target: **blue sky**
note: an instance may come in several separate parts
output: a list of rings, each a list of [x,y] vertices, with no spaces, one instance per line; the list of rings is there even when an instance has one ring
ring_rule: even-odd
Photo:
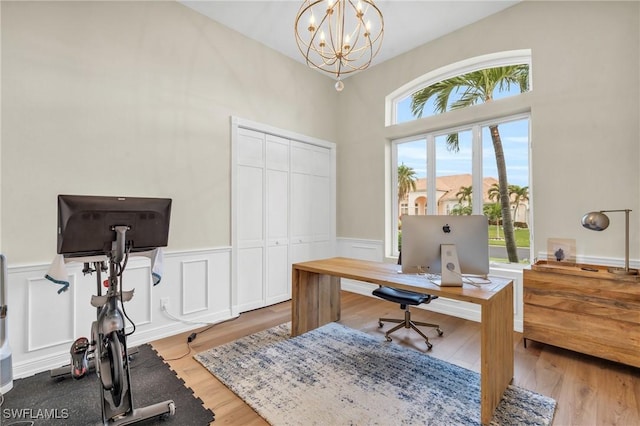
[[[508,183],[522,186],[529,186],[528,182],[529,176],[528,120],[519,120],[500,124],[499,129],[507,165]],[[460,149],[458,153],[451,152],[446,149],[445,136],[436,137],[436,175],[440,176],[465,173],[471,173],[471,131],[463,131],[459,133]],[[426,143],[423,139],[407,143],[398,146],[398,163],[413,168],[418,178],[426,177]],[[482,132],[483,148],[483,175],[497,177],[497,171],[491,138],[488,127],[484,127]],[[409,97],[398,104],[398,123],[415,119],[409,109],[411,98]],[[509,93],[503,92],[495,97],[511,96],[520,92],[513,87]],[[433,103],[431,99],[425,106],[424,112],[429,112],[433,111]],[[425,116],[433,114],[426,113]]]

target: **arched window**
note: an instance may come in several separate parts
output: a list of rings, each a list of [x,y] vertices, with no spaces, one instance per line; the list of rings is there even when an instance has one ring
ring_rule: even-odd
[[[504,247],[502,254],[492,259],[496,261],[521,262],[530,260],[528,229],[516,229],[515,224],[522,228],[531,223],[525,215],[530,211],[529,180],[529,147],[530,109],[526,101],[507,103],[507,107],[495,108],[487,104],[506,97],[514,97],[531,89],[531,54],[528,49],[482,56],[453,64],[426,74],[396,90],[387,97],[387,125],[402,126],[404,122],[417,120],[424,117],[430,118],[410,125],[411,133],[391,141],[392,166],[391,199],[397,200],[397,165],[410,169],[410,174],[420,185],[427,199],[437,200],[427,206],[425,214],[486,214],[490,223],[490,244]],[[392,238],[389,245],[392,254],[397,248],[400,206],[396,203],[390,206]],[[507,192],[509,201],[515,200],[518,193],[519,206],[516,219],[513,205],[505,206],[507,198],[499,196],[501,192]],[[462,109],[473,105],[474,111],[450,115],[451,109]],[[409,200],[418,195],[408,193]]]
[[[386,125],[393,125],[440,113],[450,109],[450,106],[463,97],[465,92],[465,84],[459,84],[465,76],[476,76],[476,80],[480,78],[480,74],[487,73],[491,70],[499,70],[509,67],[526,66],[526,81],[527,91],[531,90],[531,49],[522,50],[508,51],[485,55],[465,60],[446,66],[423,75],[397,89],[386,97]],[[446,105],[435,105],[436,100],[434,96],[423,105],[420,114],[414,114],[412,106],[415,102],[417,95],[444,83],[450,83],[457,88],[450,96]],[[507,88],[508,81],[503,81],[490,93],[485,94],[494,100],[520,94],[520,84],[513,80]],[[474,104],[484,103],[486,99],[482,97],[476,97]]]

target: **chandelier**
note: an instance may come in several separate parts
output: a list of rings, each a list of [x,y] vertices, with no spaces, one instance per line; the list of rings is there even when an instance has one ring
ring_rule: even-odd
[[[334,75],[338,80],[335,85],[336,90],[341,91],[344,87],[341,77],[346,74],[366,69],[378,52],[382,43],[384,28],[384,23],[382,14],[372,0],[305,0],[302,5],[296,17],[294,30],[298,47],[305,58],[306,62],[309,66]]]

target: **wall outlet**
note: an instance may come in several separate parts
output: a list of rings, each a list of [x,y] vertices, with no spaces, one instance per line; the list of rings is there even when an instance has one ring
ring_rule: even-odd
[[[169,304],[169,298],[167,297],[160,299],[160,304],[161,310],[166,311],[168,310]]]

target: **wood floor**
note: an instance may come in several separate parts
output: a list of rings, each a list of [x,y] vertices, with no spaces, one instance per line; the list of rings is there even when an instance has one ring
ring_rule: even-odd
[[[557,406],[553,425],[606,426],[640,426],[640,369],[619,364],[534,342],[527,341],[527,350],[523,346],[521,333],[514,333],[515,353],[515,371],[514,384],[557,399]],[[242,314],[239,318],[216,325],[198,335],[189,347],[186,342],[190,332],[155,341],[151,344],[167,361],[173,369],[216,416],[215,425],[267,425],[265,421],[191,357],[197,353],[290,320],[291,302],[283,303]],[[480,324],[415,308],[412,312],[413,319],[438,323],[445,333],[441,338],[433,331],[428,333],[434,346],[430,355],[479,372],[480,360]],[[402,318],[402,311],[393,303],[342,291],[342,324],[379,337],[383,340],[383,332],[377,327],[377,317],[382,316]],[[414,333],[404,329],[394,333],[394,342],[424,351],[425,343]]]

